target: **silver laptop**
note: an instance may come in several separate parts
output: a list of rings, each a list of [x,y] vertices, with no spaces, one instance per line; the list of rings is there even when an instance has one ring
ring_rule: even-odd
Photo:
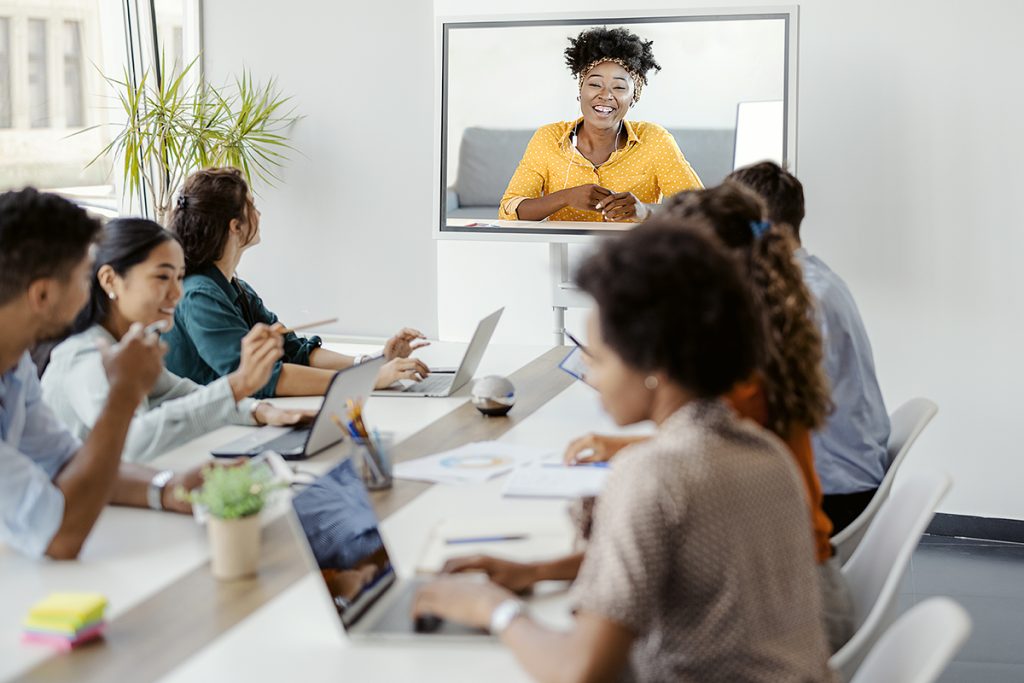
[[[391,563],[388,552],[378,529],[378,520],[364,485],[351,459],[346,459],[295,496],[291,502],[295,514],[289,516],[296,534],[307,550],[307,558],[320,574],[327,594],[346,633],[352,638],[397,639],[414,637],[437,638],[486,642],[491,637],[487,632],[448,622],[433,623],[428,631],[423,631],[423,621],[418,626],[410,616],[415,592],[427,579],[398,579]]]
[[[310,425],[301,427],[277,427],[267,426],[212,450],[211,454],[216,457],[251,457],[269,450],[277,453],[287,460],[301,460],[312,456],[342,441],[345,435],[337,420],[344,422],[347,400],[367,397],[375,385],[378,373],[385,360],[381,355],[336,373],[331,381],[320,409]]]
[[[485,352],[504,309],[500,308],[482,320],[477,327],[458,368],[454,370],[432,370],[431,375],[421,381],[374,392],[374,395],[405,396],[448,397],[472,379]]]

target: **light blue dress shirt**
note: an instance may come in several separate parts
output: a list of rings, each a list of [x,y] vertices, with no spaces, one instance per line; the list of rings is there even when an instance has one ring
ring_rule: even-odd
[[[55,416],[44,402],[35,366],[26,351],[16,367],[0,375],[0,540],[26,555],[42,556],[60,527],[64,511],[64,496],[52,480],[82,445]]]
[[[802,248],[795,253],[803,271],[805,283],[817,301],[817,317],[824,344],[824,369],[830,383],[835,408],[824,426],[812,436],[816,469],[825,495],[846,494],[871,490],[878,487],[889,465],[887,447],[890,430],[890,421],[876,376],[871,345],[854,299],[844,281],[822,261]]]

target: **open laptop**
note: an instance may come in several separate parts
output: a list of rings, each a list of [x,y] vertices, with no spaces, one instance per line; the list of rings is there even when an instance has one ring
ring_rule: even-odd
[[[212,450],[211,454],[216,457],[239,457],[254,456],[269,450],[277,453],[287,460],[301,460],[314,455],[342,441],[345,435],[342,429],[335,420],[335,416],[344,423],[347,400],[368,396],[375,385],[378,373],[385,360],[382,355],[337,372],[332,379],[320,409],[310,425],[299,427],[279,427],[267,426]]]
[[[450,396],[472,379],[485,352],[504,309],[501,308],[486,317],[479,323],[460,364],[454,372],[450,370],[433,370],[427,378],[414,383],[376,391],[373,395],[444,397]]]
[[[288,515],[302,545],[307,549],[307,559],[316,567],[343,628],[350,637],[379,639],[438,638],[486,642],[490,635],[484,631],[444,621],[434,625],[429,632],[419,631],[410,614],[415,592],[428,578],[402,579],[397,577],[386,547],[378,529],[378,520],[364,485],[350,457],[292,498],[294,515]]]

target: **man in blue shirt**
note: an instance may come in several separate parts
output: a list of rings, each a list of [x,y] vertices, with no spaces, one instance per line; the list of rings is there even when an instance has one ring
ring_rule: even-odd
[[[0,541],[26,554],[61,559],[76,558],[105,505],[111,503],[189,511],[189,505],[175,500],[172,491],[177,484],[191,488],[201,483],[198,470],[179,475],[121,463],[121,452],[133,413],[160,373],[164,348],[157,336],[136,328],[114,347],[100,349],[111,388],[105,408],[84,444],[69,433],[43,402],[36,369],[28,350],[41,341],[62,335],[87,301],[93,274],[89,248],[99,232],[100,224],[75,205],[55,195],[28,189],[0,194]]]
[[[890,424],[876,376],[871,345],[854,299],[843,280],[820,259],[801,247],[796,253],[804,274],[804,281],[818,303],[817,318],[823,341],[824,370],[830,382],[834,409],[827,422],[812,438],[816,468],[824,494],[823,508],[832,521],[835,534],[844,528],[864,510],[880,484],[889,464],[887,448]],[[791,225],[795,239],[800,240],[800,226],[805,214],[803,187],[799,180],[777,164],[765,161],[734,171],[727,179],[744,185],[759,195],[765,203],[768,221]]]

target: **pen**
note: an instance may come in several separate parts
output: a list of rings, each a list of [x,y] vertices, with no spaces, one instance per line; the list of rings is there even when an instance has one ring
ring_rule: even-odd
[[[449,545],[461,544],[484,543],[510,541],[526,540],[527,535],[501,535],[499,536],[489,536],[446,539],[445,543]]]
[[[565,329],[563,329],[563,333],[577,346],[578,346],[583,353],[590,355],[590,354],[586,346],[575,337],[572,333]]]
[[[144,329],[144,335],[157,334],[167,331],[169,324],[167,320],[159,320],[147,325]]]
[[[542,463],[541,467],[550,468],[579,467],[610,468],[609,462],[579,462],[571,465],[567,465],[559,463]]]
[[[335,317],[331,318],[309,322],[287,328],[281,331],[280,334],[288,334],[293,332],[320,326],[337,322],[338,318]]]

